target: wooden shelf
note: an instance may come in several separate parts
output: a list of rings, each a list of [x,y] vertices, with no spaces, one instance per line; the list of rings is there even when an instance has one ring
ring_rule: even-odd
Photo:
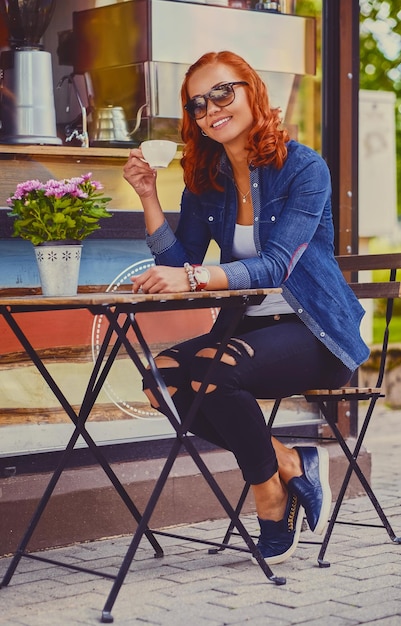
[[[126,148],[93,147],[85,148],[76,146],[46,145],[18,145],[0,144],[0,155],[15,155],[16,157],[33,156],[41,157],[48,156],[55,158],[90,158],[94,157],[99,158],[107,158],[126,159],[132,146],[129,143]]]

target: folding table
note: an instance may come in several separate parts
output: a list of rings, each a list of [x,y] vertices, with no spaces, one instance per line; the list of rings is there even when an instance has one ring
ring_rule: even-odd
[[[254,542],[198,452],[189,434],[191,424],[209,384],[213,371],[246,307],[251,304],[259,304],[267,294],[281,291],[277,289],[248,290],[163,294],[136,294],[120,291],[108,293],[87,293],[69,297],[44,297],[40,295],[0,295],[0,313],[60,403],[75,427],[60,460],[30,521],[0,585],[4,587],[8,585],[22,557],[43,561],[75,570],[87,572],[115,580],[102,610],[101,622],[108,623],[113,621],[111,611],[144,534],[153,547],[156,557],[163,557],[163,551],[155,535],[175,536],[165,531],[151,530],[148,524],[180,449],[184,447],[195,463],[245,543],[246,547],[237,546],[184,537],[189,541],[251,553],[268,579],[278,585],[286,584],[285,578],[275,576],[262,557]],[[30,539],[38,523],[80,436],[81,436],[119,495],[138,524],[117,574],[113,575],[53,560],[41,554],[34,554],[27,551]],[[139,511],[105,458],[102,451],[86,429],[86,422],[122,345],[142,377],[146,375],[148,384],[164,413],[172,425],[176,434],[159,476],[143,512]],[[199,309],[204,308],[231,309],[230,320],[206,375],[187,415],[179,415],[154,361],[150,347],[142,332],[137,314]],[[76,309],[87,309],[93,316],[102,315],[106,323],[106,330],[94,363],[79,411],[75,411],[18,322],[15,314]],[[138,344],[131,341],[127,334],[134,330]]]

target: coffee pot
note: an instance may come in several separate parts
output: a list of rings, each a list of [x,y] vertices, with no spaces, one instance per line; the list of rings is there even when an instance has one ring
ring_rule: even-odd
[[[127,142],[131,141],[130,135],[128,131],[128,125],[123,107],[110,105],[103,107],[95,108],[92,115],[93,119],[89,127],[89,134],[90,142]]]

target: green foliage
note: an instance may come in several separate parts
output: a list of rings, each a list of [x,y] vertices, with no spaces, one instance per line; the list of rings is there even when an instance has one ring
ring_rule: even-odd
[[[382,340],[384,329],[385,324],[385,320],[383,315],[378,315],[375,313],[373,321],[373,344],[380,344]],[[397,343],[401,343],[401,315],[394,315],[391,321],[389,342],[390,344]]]
[[[13,237],[19,237],[31,241],[34,246],[49,241],[72,240],[81,241],[100,228],[99,219],[111,217],[105,206],[112,199],[103,196],[101,184],[90,179],[91,173],[78,178],[67,179],[60,181],[50,180],[45,183],[36,180],[28,181],[19,184],[13,196],[7,200],[12,209],[8,216],[15,218],[13,228]]]
[[[296,5],[295,3],[296,14],[304,16],[311,16],[315,17],[320,16],[322,8],[322,0],[297,0]]]
[[[385,325],[386,299],[378,299],[374,301],[373,320],[373,343],[381,343]],[[390,328],[390,343],[401,343],[401,299],[395,298],[393,308],[393,315]],[[379,254],[396,252],[400,251],[397,246],[383,239],[374,239],[370,242],[369,249],[369,254]],[[372,273],[372,279],[376,282],[387,282],[389,279],[389,270],[374,270]],[[401,268],[396,272],[396,279],[401,281]]]

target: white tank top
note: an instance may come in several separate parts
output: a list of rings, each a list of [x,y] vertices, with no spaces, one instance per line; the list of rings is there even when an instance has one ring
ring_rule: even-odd
[[[248,258],[257,257],[257,252],[253,238],[253,226],[236,224],[233,245],[233,257],[238,260]],[[293,313],[294,311],[284,299],[281,294],[271,294],[264,299],[260,305],[249,306],[246,311],[246,315],[253,316],[263,316],[279,314]]]

